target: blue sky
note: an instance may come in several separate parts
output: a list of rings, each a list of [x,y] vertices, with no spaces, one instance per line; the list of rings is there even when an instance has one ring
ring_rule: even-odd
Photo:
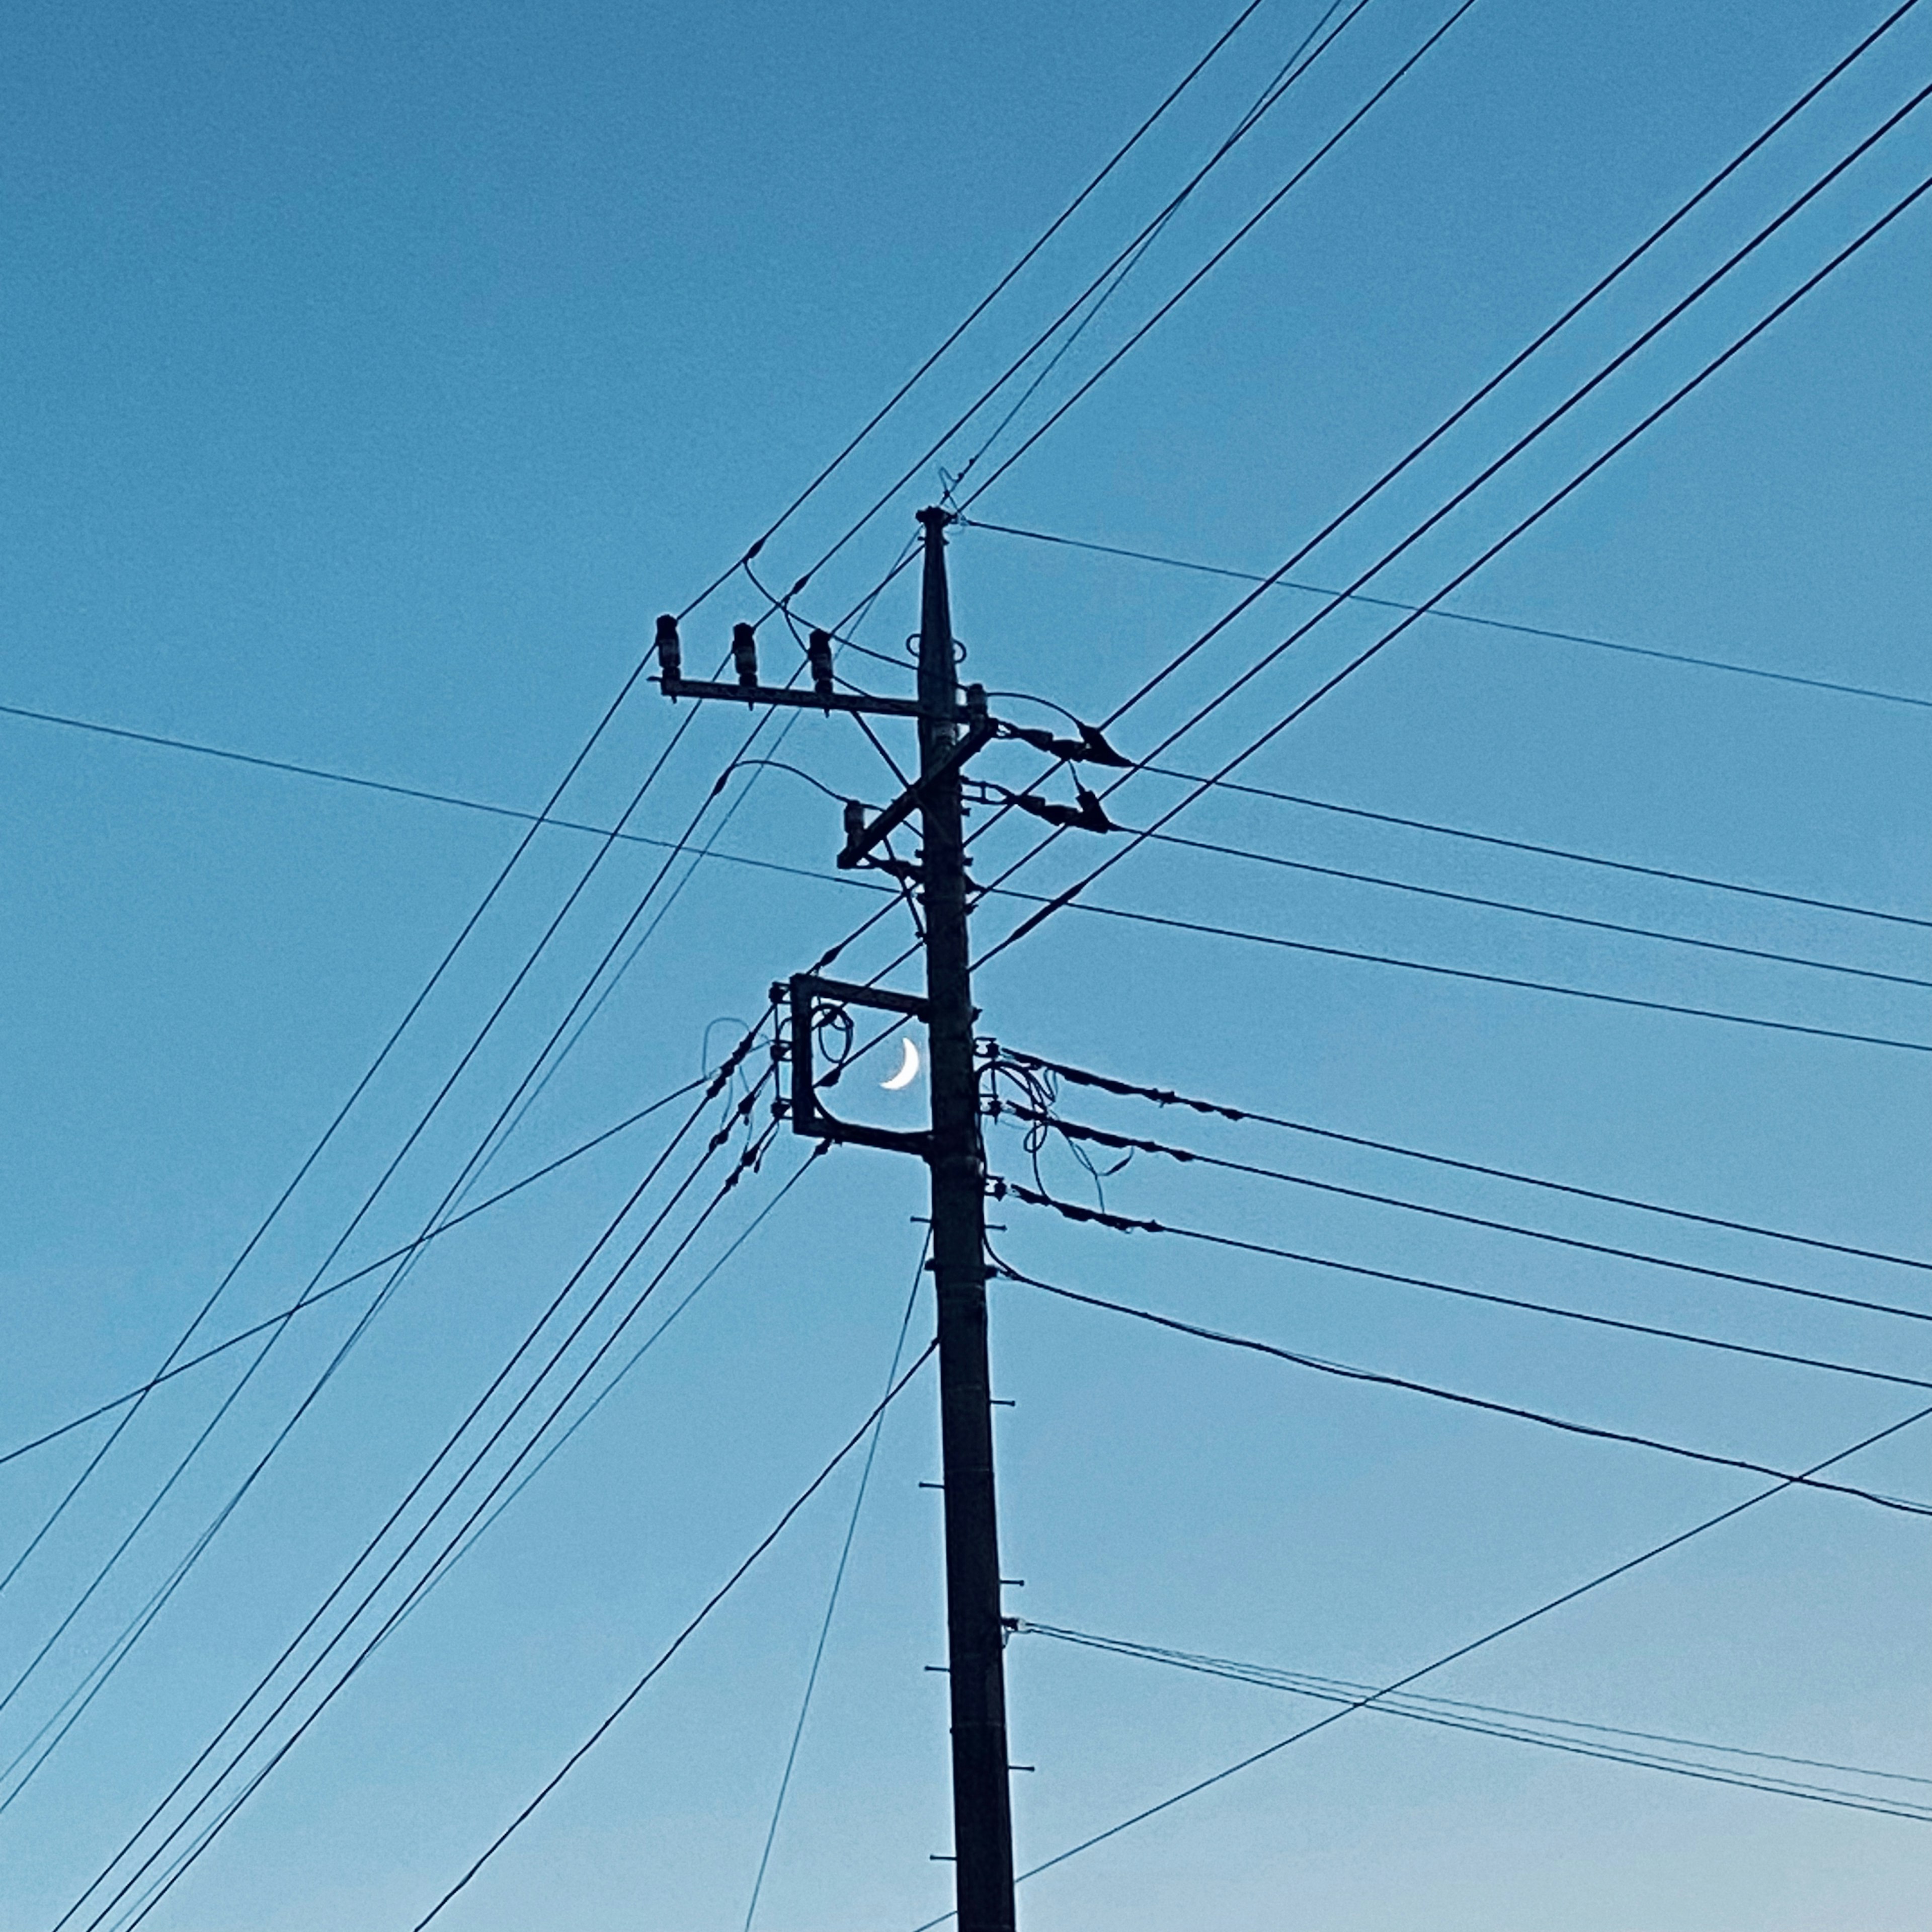
[[[946,334],[1232,16],[1232,8],[10,10],[0,58],[0,703],[523,809],[538,807],[671,610],[740,554]],[[1252,784],[1347,806],[1924,920],[1928,203],[1922,202],[1480,574],[1459,610],[1893,695],[1857,697],[1501,630],[1426,621],[1258,756]],[[1,1449],[140,1382],[166,1353],[311,1148],[515,846],[508,819],[3,716],[7,1347]],[[1814,1035],[1296,952],[1069,910],[988,964],[982,1030],[1010,1045],[1354,1135],[1900,1256],[1930,1253],[1924,1053],[1834,1036],[1932,1042],[1932,1000],[1910,986],[1518,916],[1174,848],[1148,848],[1109,872],[1096,902],[1360,952],[1826,1030]],[[1886,8],[1482,1],[1198,288],[976,501],[986,521],[1264,572],[1300,547],[1882,18]],[[362,1672],[150,1922],[214,1929],[415,1924],[729,1573],[878,1399],[914,1282],[922,1178],[908,1162],[848,1149],[819,1163]],[[996,1287],[1004,1540],[1016,1611],[1038,1622],[1335,1677],[1384,1682],[1739,1499],[1756,1479],[1342,1383],[1056,1301]],[[1918,1924],[1924,1859],[1912,1824],[1360,1715],[1028,1885],[1028,1926],[1863,1932]],[[165,1610],[1,1821],[0,1927],[51,1926],[288,1641],[520,1339],[668,1138],[674,1108],[629,1130],[425,1253]],[[1592,1721],[1932,1776],[1924,1524],[1840,1496],[1785,1496],[1430,1680],[1437,1692]],[[1015,1264],[1056,1282],[1282,1346],[1779,1468],[1804,1466],[1910,1412],[1915,1392],[1449,1300],[1330,1270],[1072,1226],[1011,1202],[995,1239]],[[848,1465],[442,1924],[737,1928],[849,1518]],[[756,1924],[908,1931],[944,1909],[948,1870],[936,1473],[929,1383],[887,1417]],[[692,1078],[876,901],[832,878],[832,802],[782,771],[745,772],[701,820],[720,850],[645,914],[650,936],[488,1171],[504,1184]],[[756,566],[782,586],[904,472],[886,508],[813,578],[800,614],[841,618],[998,418],[928,448],[1222,140],[1322,10],[1269,0],[1124,165],[857,454],[784,526]],[[1126,1213],[1420,1276],[1932,1379],[1922,1326],[1291,1187],[1138,1159],[1107,1184]],[[1533,363],[1298,569],[1338,585],[1364,571],[1922,85],[1932,22],[1914,14]],[[1175,831],[1304,862],[1924,981],[1924,927],[1481,844],[1225,791]],[[1022,1636],[1008,1652],[1022,1864],[1051,1856],[1286,1732],[1314,1708],[1270,1692]],[[215,1339],[285,1306],[314,1274],[598,849],[547,827],[209,1321]],[[966,674],[1107,714],[1239,593],[1240,586],[983,530],[950,547]],[[1663,400],[1927,172],[1924,110],[1376,581],[1420,601]],[[1233,1160],[1844,1295],[1932,1308],[1921,1273],[1067,1090],[1065,1109]],[[1164,231],[963,487],[1044,420],[1450,13],[1445,0],[1373,0]],[[183,1556],[368,1305],[346,1290],[290,1330],[0,1723],[14,1759]],[[343,1252],[359,1267],[416,1232],[550,1036],[664,861],[614,848]],[[230,1390],[232,1354],[157,1392],[0,1600],[1,1695]],[[1214,770],[1393,620],[1340,611],[1167,755]],[[1119,723],[1142,752],[1321,606],[1274,592]],[[566,815],[608,825],[686,715],[644,686],[620,712],[566,796]],[[705,804],[749,722],[706,712],[693,722],[629,823],[674,841]],[[85,1465],[104,1425],[0,1467],[0,1560],[15,1556]],[[772,1196],[799,1156],[782,1138],[667,1274],[640,1324],[671,1307]],[[894,784],[862,740],[802,718],[776,755],[881,803]],[[1932,1498],[1928,1440],[1910,1430],[1840,1472],[1867,1488]],[[741,575],[687,620],[688,663],[765,602]],[[892,657],[917,621],[904,576],[857,640]],[[1051,892],[1098,854],[1064,839],[1013,882]],[[977,870],[990,878],[1032,842],[1010,820],[987,830]],[[1144,774],[1116,815],[1142,826],[1182,794]],[[896,913],[843,962],[862,976],[908,941]],[[1010,1127],[989,1136],[998,1172],[1031,1181]],[[1042,1156],[1051,1191],[1090,1200],[1063,1153]],[[1038,767],[1008,748],[981,768],[1010,785]]]

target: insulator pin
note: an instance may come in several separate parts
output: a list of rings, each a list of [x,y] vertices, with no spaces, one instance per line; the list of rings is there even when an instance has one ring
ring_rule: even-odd
[[[741,622],[734,626],[731,651],[738,683],[741,687],[748,689],[756,688],[758,681],[755,633],[751,624]]]
[[[821,698],[828,698],[833,694],[833,682],[832,640],[829,632],[816,628],[810,632],[807,652],[809,670],[815,694]]]
[[[668,614],[657,617],[655,646],[659,666],[661,681],[669,686],[681,680],[681,644],[676,616]]]

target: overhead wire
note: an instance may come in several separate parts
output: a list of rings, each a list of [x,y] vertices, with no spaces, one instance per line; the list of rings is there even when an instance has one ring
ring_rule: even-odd
[[[996,1042],[986,1042],[994,1062],[1007,1061],[1120,1097],[1142,1099],[1163,1107],[1174,1106],[1234,1122],[1265,1125],[1379,1152],[1648,1213],[1862,1258],[1932,1272],[1932,1261],[1668,1205],[1346,1132],[1294,1119],[1181,1094],[1171,1089],[1133,1083]]]
[[[1751,1460],[1726,1456],[1633,1432],[1610,1428],[1393,1374],[1330,1361],[1259,1340],[1211,1328],[1107,1298],[1085,1294],[1003,1265],[1004,1277],[1072,1302],[1120,1315],[1159,1328],[1337,1378],[1412,1394],[1586,1438],[1636,1448],[1710,1466],[1730,1468],[1815,1488],[1913,1516],[1932,1518],[1932,1504],[1782,1470]]]
[[[201,1751],[57,1922],[65,1926],[122,1864],[293,1656],[452,1455],[610,1244],[712,1097],[708,1096],[688,1118],[436,1453],[317,1607]],[[444,1486],[442,1497],[274,1708],[90,1923],[99,1926],[185,1828],[356,1624],[556,1369],[716,1153],[730,1142],[734,1121],[748,1118],[755,1087],[724,1126],[714,1132],[699,1160],[656,1213],[460,1472]],[[464,1522],[445,1551],[455,1546],[616,1343],[675,1262],[730,1193],[770,1137],[769,1132],[750,1144],[663,1263]],[[332,1700],[370,1652],[367,1647],[326,1694]],[[721,1093],[733,1070],[728,1066],[712,1083]],[[296,1735],[298,1737],[324,1706],[317,1705]],[[291,1738],[272,1762],[279,1762],[295,1740]],[[755,1031],[742,1043],[748,1052]]]
[[[232,1801],[196,1838],[193,1844],[176,1858],[119,1921],[117,1930],[138,1924],[199,1857],[300,1741],[330,1703],[443,1574],[462,1551],[466,1535],[473,1539],[472,1526],[493,1503],[527,1455],[554,1422],[588,1378],[706,1221],[746,1172],[757,1164],[757,1156],[769,1142],[774,1130],[769,1130],[742,1154],[693,1228],[688,1230],[626,1315],[520,1450],[513,1461],[503,1470],[457,1530],[333,1684]],[[184,1817],[117,1895],[91,1922],[89,1932],[112,1916],[116,1904],[160,1858],[167,1846],[178,1835],[249,1750],[260,1738],[352,1624],[409,1552],[406,1548],[392,1564],[390,1570],[365,1598],[302,1677],[209,1786],[190,1812]],[[487,1444],[446,1493],[443,1502],[419,1528],[410,1546],[412,1549],[482,1460],[490,1445]],[[540,1384],[558,1358],[555,1356],[518,1404],[518,1410]],[[619,1278],[636,1257],[636,1249],[619,1270]],[[517,1412],[514,1411],[500,1426],[495,1434],[500,1435]]]
[[[550,1161],[428,1232],[302,1298],[128,1391],[0,1453],[0,1466],[12,1462],[136,1400],[149,1390],[207,1363],[291,1315],[300,1312],[410,1254],[612,1139],[674,1101],[707,1084],[704,1076],[683,1084]]]
[[[962,470],[946,481],[944,500],[949,502],[992,445],[996,442],[1074,346],[1150,250],[1192,192],[1192,184],[1166,207],[1094,296],[1087,311],[967,460]],[[1217,160],[1237,143],[1297,77],[1293,70],[1341,7],[1342,0],[1331,0],[1216,152]],[[1348,17],[1336,30],[1337,35],[1368,3],[1368,0],[1355,0]]]
[[[1302,1187],[1346,1198],[1571,1249],[1578,1251],[1783,1294],[1922,1322],[1932,1322],[1932,1312],[1757,1275],[1675,1258],[1655,1253],[1444,1208],[1149,1139],[1109,1132],[1030,1106],[1008,1101],[996,1102],[996,1112],[1061,1135],[1068,1139],[1125,1152],[1139,1152]],[[1183,1232],[1148,1225],[1146,1232]],[[1312,1257],[1297,1255],[1283,1258],[1309,1261]]]
[[[1206,1244],[1450,1297],[1788,1365],[1910,1388],[1932,1388],[1932,1379],[1795,1352],[1513,1296],[1202,1229],[1084,1208],[1010,1180],[998,1183],[998,1195],[1052,1210],[1070,1220],[1103,1226],[1114,1232],[1170,1234]],[[1816,1298],[1902,1318],[1932,1322],[1932,1313],[1814,1291]]]
[[[1346,662],[1213,774],[1214,780],[1226,778],[1412,626],[1426,609],[1452,592],[1568,497],[1917,202],[1932,185],[1928,176],[1704,365],[1437,590],[1425,603]],[[1932,94],[1930,84],[1890,117],[1758,234],[1568,398],[1355,580],[1363,584],[1541,434],[1643,344],[1732,269],[1846,167]],[[1271,649],[1164,740],[1152,756],[1159,754],[1234,695],[1336,608],[1339,598]],[[988,959],[1016,942],[1144,842],[1137,835],[980,956]],[[1150,830],[1160,830],[1205,793],[1204,783],[1156,818]],[[1001,875],[1002,881],[1034,854],[1030,853]]]
[[[1475,3],[1475,0],[1462,0],[1342,124],[1208,259],[1203,265],[1010,452],[959,504],[962,512],[991,488],[1157,326],[1262,223],[1299,183],[1398,85]]]
[[[694,712],[682,723],[649,770],[610,836],[605,836],[503,993],[310,1279],[304,1293],[312,1292],[375,1204],[475,1057],[612,849],[614,837],[654,784]],[[17,1694],[108,1577],[193,1462],[286,1331],[286,1321],[270,1332],[222,1403],[8,1690],[0,1698],[1,1710]],[[425,1236],[446,1214],[603,971],[650,902],[674,861],[668,856],[595,970],[423,1227]],[[210,1528],[218,1533],[399,1286],[420,1248],[415,1244],[382,1286]],[[42,1538],[142,1406],[139,1399],[127,1411],[34,1539]],[[198,1540],[189,1567],[207,1545]]]
[[[1898,986],[1932,990],[1932,978],[1884,970],[1576,914],[1310,862],[1270,852],[1154,830],[1148,835],[1152,842],[1267,866],[1590,929]],[[1120,824],[1115,829],[1131,834],[1135,828]]]
[[[1016,1882],[1027,1882],[1192,1799],[1352,1714],[1435,1673],[1724,1525],[1792,1488],[1793,1482],[1780,1480],[1601,1572],[1348,1704],[1086,1838],[1018,1874]],[[1872,1432],[1802,1472],[1808,1480],[1932,1417],[1932,1406],[1926,1406]],[[922,1922],[914,1932],[932,1932],[956,1916],[950,1911]]]
[[[760,1901],[869,1485],[884,1423],[883,1409],[874,1422],[830,1586],[748,1903],[742,1932],[752,1932]],[[920,1249],[885,1382],[889,1391],[896,1384],[931,1246],[929,1229]]]
[[[1712,1756],[1774,1762],[1890,1782],[1932,1784],[1931,1779],[1786,1754],[1752,1750],[1695,1740],[1414,1694],[1376,1700],[1365,1706],[1378,1713],[1480,1736],[1758,1792],[1931,1824],[1932,1807],[1888,1793],[1873,1794],[1766,1772],[1736,1762],[1711,1762]],[[1184,1652],[1021,1619],[1015,1634],[1038,1635],[1069,1645],[1333,1704],[1348,1705],[1374,1694],[1375,1686]],[[1640,1741],[1706,1754],[1697,1760],[1634,1748]]]
[[[1145,762],[1138,770],[1193,784],[1207,784],[1243,796],[1262,797],[1310,808],[1595,867],[1886,922],[1932,930],[1932,920],[1710,877],[1677,869],[1650,866],[1336,802],[1228,779],[1218,779]]]
[[[1102,169],[987,296],[847,445],[753,544],[742,561],[748,562],[767,540],[845,460],[896,404],[951,346],[1125,158],[1257,9],[1260,0],[1253,0],[1247,5]],[[403,1030],[406,1028],[508,875],[534,837],[538,824],[545,821],[646,668],[647,659],[640,659],[566,772],[549,802],[525,834],[502,873],[459,934],[448,956],[436,969],[372,1065],[281,1196],[208,1300],[210,1308],[256,1245],[290,1195],[298,1185],[388,1055]],[[132,1408],[77,1480],[72,1491],[57,1504],[54,1514],[23,1552],[5,1578],[0,1580],[0,1588],[4,1588],[72,1500],[133,1417]],[[694,712],[680,722],[651,775],[654,777],[691,724]],[[198,1314],[162,1365],[164,1370],[190,1341],[202,1316]],[[687,616],[731,574],[728,570],[684,608]]]
[[[1103,729],[1132,709],[1247,608],[1402,474],[1573,321],[1598,300],[1825,91],[1916,9],[1920,0],[1901,0],[1901,3],[1691,194],[1425,436],[1335,515],[1230,611],[1102,721]],[[1363,587],[1366,578],[1336,595],[1338,598]],[[976,498],[994,479],[990,478],[974,494]]]
[[[1845,695],[1919,708],[1932,709],[1930,698],[1682,652],[1438,607],[1426,613],[1432,618]],[[963,516],[958,518],[961,526],[1079,550],[1325,597],[1341,596],[1372,608],[1412,611],[1418,608],[1403,601],[1360,592],[1343,592],[1330,586],[1222,567],[1182,558]]]
[[[1279,581],[1311,555],[1314,550],[1400,476],[1580,314],[1590,306],[1827,88],[1850,68],[1916,8],[1919,0],[1902,0],[1902,4],[1863,38],[1690,196],[1616,263],[1558,316],[1424,437],[1298,548],[1280,566],[1197,637],[1188,646],[1142,684],[1102,722],[1102,729],[1111,725],[1140,703]],[[1250,676],[1255,675],[1356,590],[1360,590],[1397,552],[1390,553],[1342,592],[1334,593],[1334,601],[1252,669]],[[1556,418],[1550,417],[1478,476],[1473,483],[1436,513],[1438,520],[1532,440]],[[1416,610],[1417,616],[1430,608],[1456,586],[1451,585]],[[1559,416],[1582,399],[1587,390],[1575,393],[1556,412]],[[1057,832],[1040,842],[1034,851],[1042,850],[1059,836]],[[1592,387],[1606,377],[1611,369],[1605,369],[1592,381]],[[1224,700],[1246,680],[1245,677],[1222,695]],[[989,478],[974,495],[976,497],[995,478]],[[1625,358],[1642,346],[1641,340],[1625,352]],[[1419,529],[1406,541],[1413,542],[1423,532]],[[1687,299],[1694,302],[1701,290]],[[1758,243],[1748,244],[1747,253]],[[1660,328],[1672,318],[1666,315]]]
[[[717,577],[679,614],[687,616],[724,584],[734,573],[756,559],[765,545],[818,491],[954,346],[1109,177],[1254,14],[1263,0],[1250,0],[1094,175],[958,323],[837,453],[791,500],[734,564]]]
[[[1335,41],[1367,2],[1357,0],[1350,10],[1312,51],[1273,92],[1258,112],[1252,107],[1242,116],[1236,132],[1225,140],[1153,218],[1138,231],[979,395],[796,580],[785,598],[770,607],[774,610],[803,590],[827,562],[842,553],[951,442],[1062,329],[1108,278],[1188,198]],[[1002,473],[1024,450],[1001,463]],[[1024,446],[1029,448],[1044,431],[1035,431]],[[1474,1],[1462,0],[1461,12]],[[757,621],[771,614],[769,608]]]
[[[4,1802],[9,1805],[63,1740],[81,1713],[104,1688],[170,1600],[240,1503],[256,1478],[292,1430],[302,1412],[299,1408],[271,1444],[268,1450],[258,1461],[253,1471],[200,1533],[161,1585],[101,1655],[56,1712],[69,1708],[84,1689],[86,1698],[57,1735],[20,1778]],[[725,1066],[707,1083],[704,1093],[684,1122],[650,1167],[616,1218],[608,1226],[526,1340],[479,1400],[478,1408],[462,1426],[466,1429],[474,1416],[490,1399],[504,1378],[514,1372],[517,1363],[530,1348],[533,1347],[544,1328],[609,1241],[644,1192],[660,1173],[682,1141],[700,1120],[705,1108],[724,1090],[735,1068],[743,1056],[742,1052],[728,1059]],[[652,1226],[652,1232],[661,1224],[664,1216],[668,1215],[706,1162],[729,1136],[715,1133],[698,1166],[673,1196]],[[400,1506],[357,1561],[357,1568],[369,1556],[422,1486],[428,1481],[442,1457],[439,1456]],[[283,1657],[271,1668],[270,1678],[317,1622],[350,1580],[346,1576],[298,1636]],[[442,1454],[447,1455],[454,1448],[454,1441],[446,1448]],[[48,1727],[44,1726],[32,1742],[36,1743]],[[748,1036],[744,1051],[748,1051],[748,1042],[755,1036],[755,1033]],[[250,1702],[260,1693],[260,1685],[250,1695]],[[335,1360],[340,1361],[343,1351],[338,1348]],[[9,1766],[8,1774],[10,1774],[14,1766]]]
[[[1932,1042],[1800,1022],[1670,1000],[1586,988],[1299,940],[1142,910],[1100,904],[1069,895],[1035,894],[1000,884],[984,889],[988,895],[1018,898],[1035,904],[1034,925],[1047,914],[1070,908],[1091,915],[1322,956],[1394,968],[1476,983],[1532,991],[1639,1010],[1669,1013],[1772,1031],[1909,1052],[1932,1052]],[[1033,926],[1024,922],[974,963],[982,964],[1030,932]]]

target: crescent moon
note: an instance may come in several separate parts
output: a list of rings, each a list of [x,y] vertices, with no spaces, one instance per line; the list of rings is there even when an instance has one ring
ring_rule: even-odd
[[[911,1039],[902,1037],[903,1058],[901,1066],[896,1074],[880,1084],[885,1090],[899,1091],[908,1087],[918,1075],[920,1070],[920,1058],[917,1048]]]

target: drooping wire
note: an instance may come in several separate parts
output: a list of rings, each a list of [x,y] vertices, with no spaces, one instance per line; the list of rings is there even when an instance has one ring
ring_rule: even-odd
[[[830,1589],[747,1906],[743,1932],[752,1932],[870,1481],[884,1421],[883,1408],[874,1421]],[[931,1244],[929,1230],[921,1246],[886,1379],[889,1392],[896,1384]]]
[[[1563,1433],[1632,1447],[1708,1466],[1731,1468],[1829,1492],[1910,1516],[1932,1519],[1932,1503],[1880,1492],[1636,1433],[1598,1426],[1417,1380],[1330,1361],[1251,1337],[1233,1334],[1051,1282],[1003,1264],[1004,1277],[1070,1301],[1124,1316],[1202,1340],[1280,1360],[1286,1364],[1339,1378],[1402,1391],[1532,1424]]]

